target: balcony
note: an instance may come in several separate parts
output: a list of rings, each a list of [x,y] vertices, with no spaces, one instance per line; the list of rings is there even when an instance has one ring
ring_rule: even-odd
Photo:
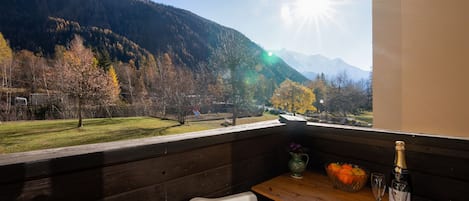
[[[469,140],[409,133],[391,132],[373,129],[360,129],[349,127],[307,123],[301,120],[284,118],[280,121],[271,121],[221,129],[170,136],[62,148],[4,155],[0,156],[0,200],[105,200],[109,201],[132,200],[167,200],[174,201],[185,200],[197,196],[215,197],[249,190],[251,186],[278,175],[287,172],[287,163],[289,156],[285,149],[289,141],[297,141],[310,148],[311,163],[307,167],[312,171],[323,173],[323,164],[328,161],[347,161],[360,164],[372,171],[388,172],[392,167],[394,155],[394,140],[404,140],[407,144],[407,159],[412,175],[415,198],[419,200],[467,200],[467,192],[469,182]]]

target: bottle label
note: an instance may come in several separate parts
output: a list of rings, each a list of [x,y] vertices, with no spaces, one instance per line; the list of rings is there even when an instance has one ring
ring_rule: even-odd
[[[411,193],[409,192],[404,191],[400,191],[396,189],[389,187],[389,201],[410,201],[411,199]]]

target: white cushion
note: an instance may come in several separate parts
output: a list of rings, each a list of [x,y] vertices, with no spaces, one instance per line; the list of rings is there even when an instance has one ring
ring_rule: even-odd
[[[244,192],[242,193],[236,194],[218,198],[203,198],[199,197],[193,198],[189,201],[257,201],[257,198],[254,193],[250,192]]]

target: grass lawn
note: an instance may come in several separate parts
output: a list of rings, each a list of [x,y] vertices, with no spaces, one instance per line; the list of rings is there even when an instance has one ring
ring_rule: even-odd
[[[372,124],[373,122],[373,112],[369,112],[370,111],[366,112],[363,112],[362,114],[355,116],[356,119],[362,121]]]
[[[0,153],[10,153],[69,146],[113,141],[146,137],[167,135],[219,128],[223,126],[219,125],[225,120],[204,121],[198,122],[189,122],[185,125],[179,126],[177,122],[168,120],[161,120],[156,118],[146,117],[131,117],[127,118],[97,119],[84,119],[84,128],[76,128],[78,120],[57,120],[35,121],[11,122],[5,122],[0,125]],[[275,119],[279,117],[269,114],[265,114],[264,116],[238,119],[238,124],[244,124]]]

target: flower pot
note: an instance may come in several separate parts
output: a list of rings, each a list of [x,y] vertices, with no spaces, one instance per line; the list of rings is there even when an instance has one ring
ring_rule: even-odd
[[[302,173],[304,172],[309,161],[309,157],[307,154],[303,153],[298,153],[290,152],[291,158],[289,162],[288,161],[288,166],[291,172],[291,177],[299,179],[303,178],[302,177]]]

